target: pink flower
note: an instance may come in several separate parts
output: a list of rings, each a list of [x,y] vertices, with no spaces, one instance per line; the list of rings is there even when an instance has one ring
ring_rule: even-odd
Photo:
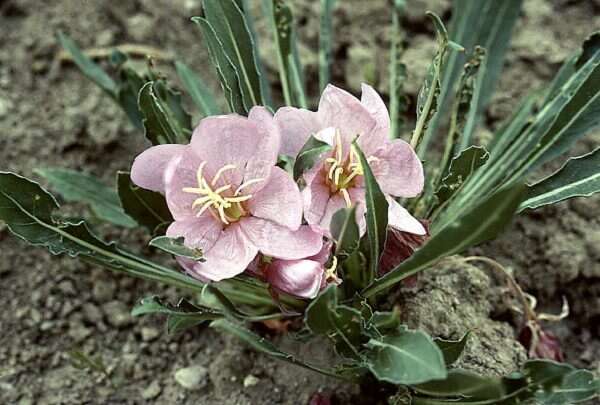
[[[311,299],[317,296],[320,290],[326,286],[328,276],[325,265],[329,258],[332,244],[328,241],[323,246],[320,252],[313,256],[297,260],[287,260],[275,259],[263,268],[263,277],[273,288],[279,291],[293,295],[297,297]]]
[[[171,237],[183,237],[187,247],[202,249],[206,262],[193,262],[183,259],[178,260],[189,273],[201,278],[216,281],[233,277],[243,272],[259,251],[265,255],[286,260],[295,260],[316,254],[322,248],[322,237],[306,226],[301,226],[302,202],[300,191],[291,177],[283,170],[275,166],[280,145],[280,133],[270,113],[264,107],[254,107],[247,118],[238,115],[216,116],[203,119],[195,130],[189,145],[159,145],[146,150],[135,159],[131,172],[133,182],[143,188],[164,193],[170,210],[175,220],[168,228],[166,234]]]
[[[362,166],[351,142],[357,137],[357,144],[366,156],[370,166],[383,192],[387,195],[389,205],[388,220],[390,226],[401,231],[424,236],[426,231],[422,224],[392,198],[395,197],[414,197],[422,191],[424,182],[423,168],[420,161],[410,145],[399,139],[389,140],[390,120],[385,103],[372,87],[363,83],[361,100],[334,86],[328,85],[322,94],[317,112],[289,107],[280,108],[275,115],[275,120],[281,131],[282,137],[281,153],[295,157],[311,135],[332,146],[332,150],[324,154],[319,162],[303,176],[306,184],[303,193],[305,220],[315,230],[329,237],[329,227],[333,214],[342,208],[357,204],[357,221],[363,234],[366,227],[364,200],[365,194]]]

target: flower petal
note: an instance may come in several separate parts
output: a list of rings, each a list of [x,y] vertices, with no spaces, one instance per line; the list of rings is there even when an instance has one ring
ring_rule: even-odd
[[[418,235],[426,235],[427,231],[424,226],[403,207],[392,198],[388,198],[388,202],[389,206],[388,211],[388,225],[398,230]]]
[[[397,139],[380,148],[374,155],[377,159],[370,163],[371,168],[383,192],[398,197],[413,197],[422,192],[424,184],[424,177],[422,164],[418,157],[410,145],[404,141]]]
[[[316,261],[310,260],[276,260],[266,269],[266,281],[275,288],[286,293],[302,298],[314,298],[318,293],[321,286],[324,273],[323,265]]]
[[[269,179],[264,187],[253,195],[253,196],[248,202],[248,207],[253,216],[269,220],[294,230],[296,230],[300,227],[302,218],[302,198],[297,185],[287,172],[278,167],[273,167]]]
[[[215,173],[220,169],[228,165],[233,165],[238,169],[224,171],[220,178],[221,184],[230,184],[234,187],[241,185],[243,181],[260,178],[268,178],[271,167],[275,165],[280,142],[277,131],[273,131],[262,121],[264,117],[262,113],[256,111],[255,115],[256,121],[237,115],[214,116],[203,119],[194,131],[191,141],[191,147],[202,160],[207,162],[208,172]]]
[[[266,255],[281,259],[291,260],[300,259],[317,254],[321,249],[323,242],[321,235],[313,231],[307,226],[302,226],[298,230],[294,231],[270,221],[254,217],[248,217],[243,219],[239,222],[245,234],[251,242],[257,246],[260,252]]]
[[[198,187],[197,175],[197,171],[202,161],[194,152],[190,147],[186,147],[180,155],[170,161],[166,168],[164,177],[165,181],[165,196],[169,209],[175,220],[183,220],[195,216],[191,205],[200,195],[182,191],[187,187]],[[204,168],[203,172],[210,178],[212,176],[208,169]]]
[[[228,226],[221,232],[217,241],[209,250],[204,253],[205,262],[200,262],[195,265],[193,270],[198,276],[206,278],[213,281],[219,281],[224,279],[231,278],[243,272],[256,256],[258,252],[258,248],[252,243],[248,239],[242,230],[239,222]]]
[[[330,226],[333,215],[342,208],[346,208],[347,206],[345,199],[339,194],[334,194],[328,201],[324,213],[319,222],[313,225],[313,229],[319,232],[328,237],[331,237],[330,230]]]
[[[322,127],[319,121],[317,113],[308,110],[291,107],[282,107],[276,112],[274,117],[276,122],[279,127],[281,134],[281,144],[280,153],[294,157],[296,157],[298,153],[311,135],[316,134]]]
[[[349,145],[356,136],[370,136],[372,132],[376,127],[377,122],[366,107],[355,97],[349,93],[332,85],[328,85],[324,91],[320,99],[318,112],[319,118],[322,124],[322,128],[333,127],[340,130],[344,146]]]
[[[216,219],[209,213],[206,213],[198,218],[193,216],[171,223],[167,229],[166,236],[173,238],[183,237],[185,246],[194,249],[200,249],[204,252],[208,251],[215,244],[221,233],[222,227],[222,223]]]
[[[390,118],[388,110],[382,98],[370,85],[363,83],[361,86],[362,93],[361,98],[361,102],[367,109],[375,119],[377,122],[378,131],[380,131],[387,136],[390,129]]]
[[[137,156],[134,161],[131,170],[131,180],[138,186],[150,190],[164,193],[165,189],[164,178],[164,174],[167,164],[175,157],[182,153],[185,148],[185,145],[168,144],[154,146],[146,150]]]
[[[320,221],[324,214],[329,200],[331,196],[329,187],[324,182],[323,176],[315,175],[311,175],[312,181],[307,180],[307,184],[303,190],[302,194],[304,209],[304,216],[309,225],[314,225],[319,224]]]

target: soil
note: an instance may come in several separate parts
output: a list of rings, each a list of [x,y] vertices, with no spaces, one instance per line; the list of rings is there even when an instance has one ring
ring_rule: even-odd
[[[344,384],[259,355],[234,339],[203,327],[178,335],[167,335],[161,317],[130,318],[129,311],[139,298],[157,293],[175,301],[182,294],[174,289],[122,277],[64,257],[53,257],[43,249],[31,249],[15,238],[0,223],[0,403],[15,404],[143,403],[220,404],[306,404],[316,391],[333,395],[334,403],[374,403],[367,388]],[[147,146],[114,103],[70,65],[58,63],[55,31],[65,30],[85,48],[134,43],[167,49],[198,70],[216,93],[220,93],[197,29],[188,18],[200,13],[201,0],[137,0],[117,2],[82,0],[0,0],[0,168],[35,177],[33,170],[39,167],[63,167],[86,170],[113,184],[115,170],[128,168],[134,155]],[[570,302],[571,314],[565,321],[546,326],[561,338],[569,363],[600,371],[600,198],[575,199],[519,217],[500,238],[472,252],[492,257],[513,270],[523,288],[538,298],[541,311],[559,311],[562,295]],[[443,337],[458,338],[467,330],[475,331],[460,365],[489,374],[502,374],[517,368],[527,355],[515,338],[517,321],[509,313],[504,282],[471,265],[450,264],[423,274],[416,286],[400,290],[398,301],[407,324]],[[520,96],[551,78],[563,59],[583,41],[593,27],[600,27],[600,2],[587,0],[526,0],[498,90],[491,104],[483,134],[511,112]],[[384,90],[387,85],[387,49],[389,41],[389,10],[385,1],[339,1],[335,13],[334,82],[355,92],[363,79]],[[450,14],[449,0],[420,0],[412,2],[404,19],[409,75],[405,88],[413,102],[435,46],[431,29],[423,14],[428,8],[447,18]],[[293,1],[300,26],[301,52],[313,88],[317,71],[318,1]],[[76,368],[70,352],[80,351],[102,361],[109,376]],[[147,234],[100,228],[107,238],[122,240],[132,246],[144,246]],[[598,133],[577,145],[577,151],[586,152],[600,141]],[[313,358],[328,359],[318,344],[302,347]],[[172,68],[157,60],[157,68],[173,78]],[[268,54],[271,39],[261,38]],[[259,20],[256,28],[262,33],[266,27]],[[269,75],[275,80],[274,66],[269,65]],[[70,206],[74,212],[82,212],[82,207]]]

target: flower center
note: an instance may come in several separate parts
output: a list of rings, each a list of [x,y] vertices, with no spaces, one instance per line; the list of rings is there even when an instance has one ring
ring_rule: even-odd
[[[351,205],[351,201],[348,189],[353,186],[357,178],[364,175],[363,167],[362,167],[358,153],[354,145],[352,145],[349,156],[344,160],[343,146],[339,130],[336,134],[333,155],[324,161],[329,165],[327,171],[326,182],[329,186],[332,193],[340,192],[349,208]],[[377,159],[377,157],[372,156],[367,159],[368,163]]]
[[[216,218],[227,225],[238,220],[249,213],[243,204],[252,198],[252,194],[241,195],[241,192],[250,185],[265,180],[263,179],[253,179],[245,182],[232,192],[233,184],[227,184],[217,187],[218,182],[226,171],[237,169],[235,165],[226,165],[219,169],[209,184],[202,172],[207,162],[202,162],[199,167],[196,174],[198,187],[189,187],[183,188],[184,192],[201,195],[192,203],[192,209],[202,206],[195,216],[200,216],[207,210]]]

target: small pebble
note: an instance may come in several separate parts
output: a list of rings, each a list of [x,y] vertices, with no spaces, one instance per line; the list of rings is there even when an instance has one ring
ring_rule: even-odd
[[[251,387],[257,385],[260,381],[260,379],[255,376],[251,374],[244,378],[243,385],[246,388]]]
[[[148,342],[154,340],[160,335],[160,331],[158,329],[151,327],[142,327],[141,330],[141,336],[143,341]]]
[[[150,385],[141,392],[141,395],[143,399],[148,400],[154,399],[159,396],[162,390],[162,388],[157,380],[153,380]]]
[[[208,371],[205,367],[198,365],[180,369],[176,371],[174,377],[177,383],[181,386],[187,389],[192,390],[200,388],[204,386],[206,382]]]

